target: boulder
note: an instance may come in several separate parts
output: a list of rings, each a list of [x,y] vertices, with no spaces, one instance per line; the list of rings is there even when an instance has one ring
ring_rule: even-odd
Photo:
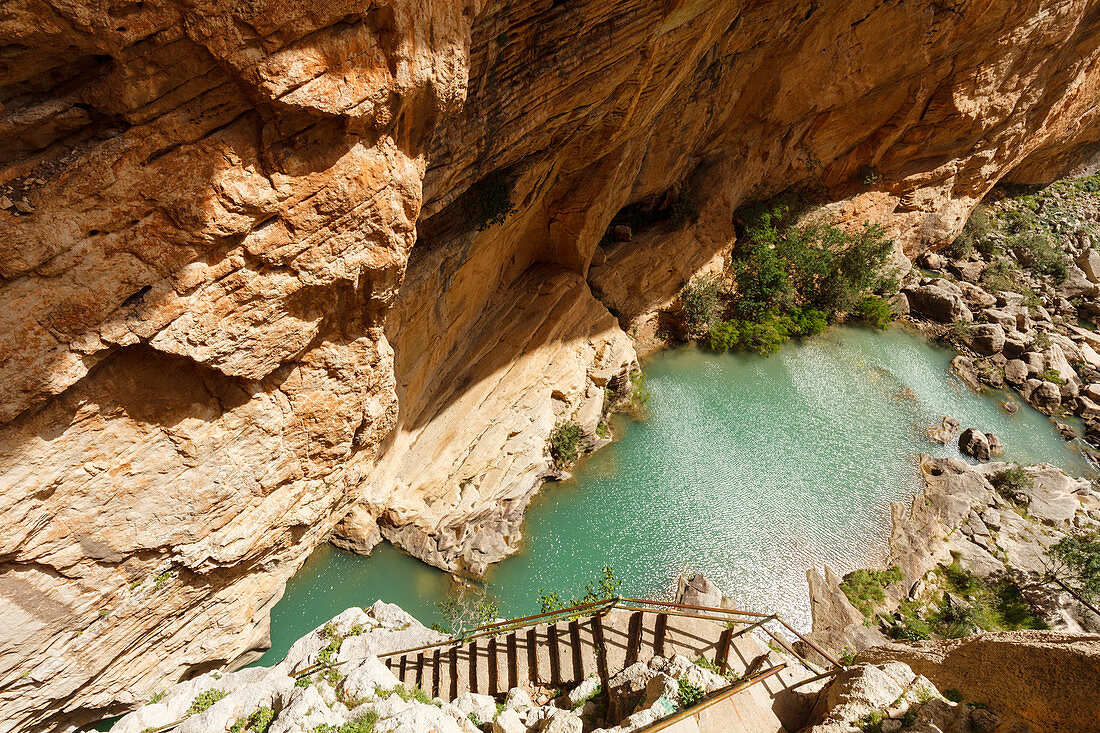
[[[1035,386],[1028,396],[1028,401],[1037,409],[1045,414],[1051,414],[1058,408],[1061,403],[1061,392],[1058,385],[1048,381],[1042,381],[1039,385]]]
[[[1045,367],[1045,359],[1041,353],[1032,351],[1022,355],[1021,359],[1027,366],[1029,377],[1036,377]]]
[[[989,448],[989,453],[991,457],[998,457],[1003,455],[1004,451],[1004,447],[1002,443],[996,435],[991,433],[986,433],[985,436],[987,440]]]
[[[980,392],[983,388],[978,371],[973,361],[963,356],[959,355],[954,358],[950,365],[951,371],[962,381],[973,390]]]
[[[889,303],[892,311],[896,317],[900,317],[909,315],[911,311],[908,297],[902,292],[898,292],[889,299]]]
[[[940,426],[929,428],[928,433],[930,438],[942,444],[947,444],[959,433],[960,427],[960,423],[956,418],[949,416],[945,416],[942,421]]]
[[[932,251],[928,251],[921,255],[917,260],[917,264],[921,267],[931,270],[941,270],[946,266],[947,262],[943,255]]]
[[[528,729],[518,713],[514,710],[509,709],[505,709],[493,720],[491,728],[492,733],[527,733]],[[417,728],[409,730],[429,730]]]
[[[1071,264],[1068,268],[1069,274],[1065,281],[1057,285],[1056,292],[1064,298],[1087,297],[1095,297],[1100,288],[1096,283],[1089,280],[1081,269]]]
[[[1002,350],[1002,354],[1009,359],[1016,359],[1023,355],[1026,350],[1026,344],[1022,339],[1006,336],[1005,343]]]
[[[1100,403],[1100,383],[1090,383],[1085,386],[1082,391],[1082,394],[1095,402]]]
[[[477,725],[481,726],[491,722],[497,713],[496,700],[488,695],[466,692],[456,697],[452,704],[465,715],[476,721]]]
[[[1019,405],[1014,401],[1009,399],[1005,399],[1000,405],[1000,406],[1005,413],[1009,415],[1013,415],[1017,413],[1019,409]]]
[[[704,574],[696,574],[689,576],[682,576],[678,579],[677,602],[687,605],[736,610],[736,605],[732,599],[724,595],[721,589],[711,581]]]
[[[1000,307],[1006,307],[1021,306],[1025,297],[1022,294],[1011,291],[999,291],[995,294],[997,303]]]
[[[1018,359],[1009,359],[1003,367],[1005,381],[1014,386],[1018,386],[1026,382],[1028,375],[1028,369],[1026,364],[1022,361]]]
[[[541,728],[539,728],[540,733],[582,733],[583,729],[583,723],[579,717],[566,711],[557,711],[557,713],[549,716]]]
[[[976,352],[984,356],[989,356],[999,353],[1005,345],[1005,331],[999,323],[985,323],[972,326],[967,337],[970,347]]]
[[[961,289],[944,279],[936,279],[925,285],[918,285],[905,290],[912,313],[943,323],[962,322],[973,322],[973,316],[963,299]]]
[[[1023,333],[1031,330],[1033,326],[1030,312],[1026,306],[1011,306],[1003,309],[1004,312],[1015,317],[1017,330]]]
[[[980,308],[992,306],[996,304],[996,298],[980,287],[964,280],[958,283],[959,288],[962,292],[964,300],[970,305]]]
[[[1100,284],[1100,253],[1093,249],[1089,248],[1080,254],[1076,260],[1076,264],[1080,268],[1087,280],[1091,282]]]
[[[1059,375],[1063,383],[1078,379],[1076,372],[1070,364],[1063,347],[1054,342],[1043,354],[1046,368],[1056,371]]]
[[[614,226],[612,229],[612,237],[615,241],[622,242],[630,241],[633,235],[631,227],[620,224]]]
[[[1083,420],[1094,420],[1100,418],[1100,404],[1084,394],[1079,394],[1076,398],[1076,412]]]
[[[986,435],[972,428],[969,428],[960,435],[959,442],[959,449],[964,453],[971,456],[980,461],[989,461],[991,454],[990,445]]]
[[[1055,421],[1056,428],[1063,439],[1067,441],[1074,440],[1077,436],[1076,431],[1070,426],[1060,422]]]
[[[964,285],[970,285],[978,280],[986,267],[986,263],[978,260],[954,261],[948,264],[947,269],[958,278],[960,287]]]
[[[1006,335],[1017,330],[1017,320],[1015,316],[1002,309],[994,308],[985,308],[982,313],[990,323],[998,323],[1004,330]]]

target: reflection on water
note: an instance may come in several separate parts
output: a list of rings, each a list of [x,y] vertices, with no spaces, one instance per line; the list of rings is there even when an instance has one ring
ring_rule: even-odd
[[[597,577],[602,566],[613,565],[628,595],[665,597],[680,572],[703,571],[747,609],[781,612],[803,630],[810,624],[804,573],[826,564],[841,572],[882,560],[889,528],[889,502],[906,501],[918,488],[917,453],[959,457],[957,447],[932,443],[925,431],[950,413],[966,426],[997,434],[1006,446],[1006,459],[1029,463],[1047,461],[1079,475],[1088,469],[1081,457],[1066,447],[1048,419],[1025,405],[1011,418],[998,408],[999,397],[978,397],[947,373],[951,355],[898,328],[882,334],[855,328],[836,328],[820,338],[786,347],[774,357],[711,354],[689,347],[663,353],[646,367],[651,394],[649,421],[630,425],[619,441],[584,461],[571,481],[545,487],[527,513],[524,551],[491,569],[486,584],[507,616],[537,612],[540,588],[571,593]],[[439,620],[436,605],[451,586],[446,576],[383,545],[367,560],[326,547],[319,549],[293,581],[273,613],[273,647],[262,664],[281,659],[293,640],[350,605],[366,605],[379,598],[400,604],[427,622]]]

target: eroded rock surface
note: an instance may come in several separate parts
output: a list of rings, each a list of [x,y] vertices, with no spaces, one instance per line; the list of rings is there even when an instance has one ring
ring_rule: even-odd
[[[137,705],[167,680],[244,659],[264,641],[268,612],[288,577],[343,518],[350,545],[366,551],[382,532],[439,566],[476,569],[513,547],[519,513],[546,461],[538,446],[558,416],[575,413],[591,428],[600,382],[634,358],[620,328],[655,330],[652,312],[731,244],[733,208],[801,182],[826,190],[838,221],[881,220],[909,256],[954,235],[972,206],[1000,177],[1041,181],[1087,160],[1099,136],[1097,3],[987,0],[952,9],[933,2],[696,1],[319,3],[69,3],[15,0],[0,20],[0,504],[0,613],[14,632],[0,640],[0,730],[65,728]],[[611,248],[600,244],[614,215],[629,203],[665,210],[685,199],[695,203],[687,222],[664,220]],[[470,219],[494,174],[504,179],[516,211],[487,229]],[[587,290],[592,287],[620,317],[617,325]],[[519,448],[499,450],[512,430]]]

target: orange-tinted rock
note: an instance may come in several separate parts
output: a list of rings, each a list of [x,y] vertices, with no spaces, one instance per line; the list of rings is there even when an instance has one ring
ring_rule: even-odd
[[[522,505],[546,460],[540,445],[555,420],[568,414],[594,421],[599,384],[634,362],[623,328],[644,336],[687,278],[732,246],[734,209],[791,186],[809,185],[834,199],[827,212],[844,224],[881,220],[908,256],[947,242],[972,206],[1002,176],[1035,181],[1081,165],[1098,141],[1098,15],[1093,1],[936,3],[674,0],[329,2],[77,2],[13,0],[0,19],[0,548],[0,615],[15,632],[0,640],[0,730],[71,725],[139,703],[167,680],[246,656],[264,637],[268,613],[286,579],[349,512],[358,546],[370,546],[375,521],[437,563],[478,565],[472,547],[510,548]],[[643,227],[595,256],[615,213],[632,203],[693,214]],[[494,173],[506,179],[517,211],[480,232],[470,214]],[[526,422],[523,450],[502,464],[496,434]],[[466,530],[469,541],[441,549],[436,537]]]

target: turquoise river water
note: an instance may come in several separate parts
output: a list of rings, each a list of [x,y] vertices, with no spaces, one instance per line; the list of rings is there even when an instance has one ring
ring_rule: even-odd
[[[997,406],[1004,395],[975,395],[948,373],[951,354],[898,327],[883,333],[842,326],[812,340],[786,346],[776,356],[717,355],[686,347],[664,352],[647,364],[650,419],[619,428],[621,439],[580,463],[572,480],[545,486],[528,510],[523,551],[492,568],[484,583],[506,617],[538,612],[540,589],[559,591],[566,600],[610,565],[624,581],[624,594],[667,599],[677,576],[686,571],[704,572],[747,610],[779,611],[798,628],[809,628],[806,569],[828,565],[841,572],[882,562],[889,532],[889,502],[905,501],[918,490],[917,453],[959,457],[958,447],[935,444],[923,432],[949,414],[964,425],[997,434],[1006,446],[1006,459],[1023,463],[1050,462],[1078,476],[1090,470],[1082,457],[1060,439],[1050,420],[1025,405],[1011,418]],[[367,559],[322,545],[293,578],[272,614],[272,648],[259,663],[268,665],[282,658],[294,640],[350,605],[369,605],[378,598],[399,604],[426,623],[439,620],[438,602],[454,590],[448,576],[383,544]]]

